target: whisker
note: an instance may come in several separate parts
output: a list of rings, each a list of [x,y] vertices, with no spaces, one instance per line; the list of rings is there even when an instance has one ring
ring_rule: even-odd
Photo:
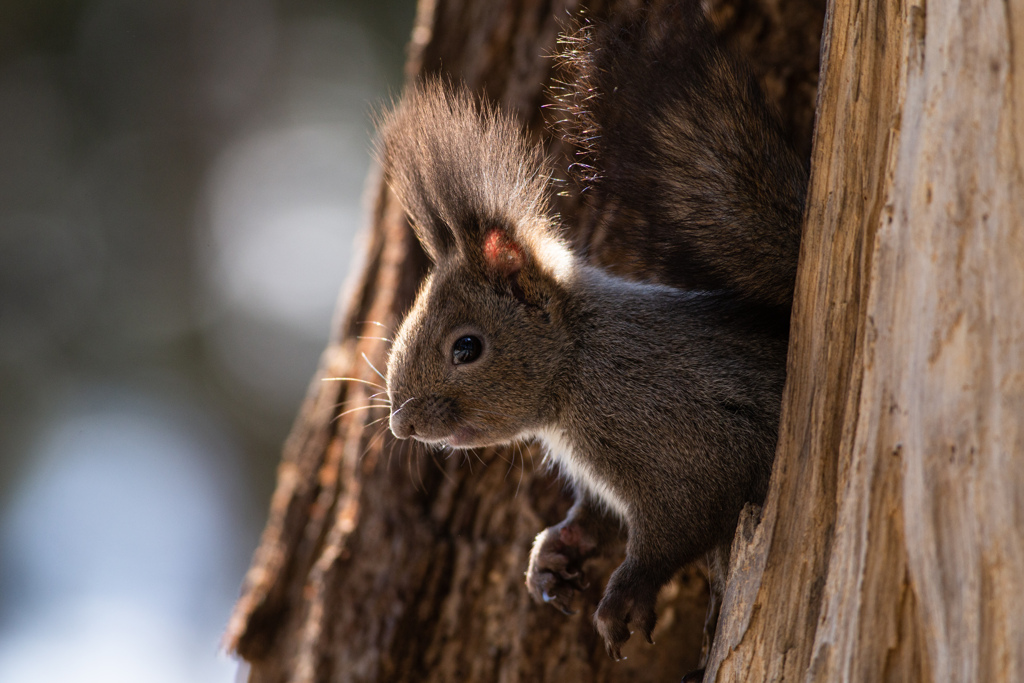
[[[389,430],[386,428],[381,428],[373,438],[368,443],[367,447],[363,450],[358,459],[360,462],[367,454],[385,435]]]
[[[383,341],[390,344],[394,342],[390,339],[385,337],[369,336],[357,336],[356,338],[359,340],[378,340]]]
[[[426,486],[423,477],[420,465],[421,457],[412,457],[408,459],[410,462],[415,461],[416,467],[416,474],[419,479],[421,488],[423,493],[426,493]]]
[[[387,471],[390,472],[392,459],[397,442],[396,440],[391,440],[389,450],[388,448],[387,467]]]
[[[385,415],[372,421],[367,423],[365,426],[370,426],[390,418],[390,415]]]
[[[416,460],[417,472],[419,474],[419,459],[414,452],[410,457],[400,455],[401,458],[405,458],[406,462],[409,479],[417,492],[426,493],[426,488],[423,482],[421,473],[419,476],[420,481],[418,485],[413,472],[413,461]]]
[[[355,403],[361,403],[365,400],[361,397],[355,397],[336,403],[333,407],[336,409],[341,408],[347,405]],[[385,406],[390,405],[389,403],[376,403],[375,405]],[[380,401],[380,399],[372,399],[372,398],[368,400],[375,401]]]
[[[364,406],[360,406],[343,411],[332,419],[332,423],[338,420],[342,417],[348,414],[362,410],[368,410],[376,408],[381,408],[385,406],[371,405],[366,405]],[[390,417],[390,415],[386,415],[385,417]],[[368,425],[373,423],[368,423]]]
[[[362,357],[379,377],[387,383],[387,378],[378,370],[368,358],[364,351],[360,353]],[[380,388],[385,388],[384,386]]]
[[[417,444],[411,440],[404,441],[399,451],[399,456],[400,461],[415,457],[419,457],[423,449],[417,447]]]
[[[334,407],[337,408],[341,408],[348,404],[357,403],[370,402],[370,405],[376,407],[389,407],[391,402],[383,401],[380,399],[364,399],[361,397],[357,397],[337,403]]]
[[[408,472],[408,476],[410,481],[414,486],[414,490],[418,491],[419,490],[417,486],[413,477],[412,472],[411,458],[405,459],[407,472]]]
[[[502,455],[501,449],[497,449],[495,455],[500,459],[510,465],[504,477],[504,481],[507,481],[507,476],[512,470],[514,466],[514,454],[512,461],[509,460]]]
[[[327,378],[322,378],[321,381],[350,381],[357,382],[369,385],[382,390],[386,392],[386,387],[376,383],[358,378],[346,377],[331,377]]]
[[[479,454],[479,453],[478,449],[474,448],[475,449],[471,449],[472,454],[474,455],[484,468],[486,468],[487,464],[485,461],[483,461]]]
[[[396,410],[392,413],[392,415],[396,415],[401,412],[401,411],[405,406],[408,402],[412,401],[415,397],[409,399],[402,403],[402,405]]]
[[[453,482],[453,479],[441,465],[438,461],[436,457],[436,451],[432,449],[430,451],[431,458],[437,468],[441,473],[449,482]]]
[[[518,442],[514,444],[519,452],[521,463],[520,471],[520,475],[516,490],[514,497],[517,498],[523,479],[525,467],[525,459],[522,453],[522,445]],[[513,460],[514,463],[514,457]]]

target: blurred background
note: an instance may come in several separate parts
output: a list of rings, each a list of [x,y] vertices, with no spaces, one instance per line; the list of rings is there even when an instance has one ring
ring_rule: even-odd
[[[348,271],[355,236],[364,225],[363,193],[369,162],[372,110],[400,89],[404,47],[414,16],[414,0],[0,0],[0,682],[89,681],[146,683],[231,681],[243,673],[218,642],[264,521],[280,448],[328,337],[335,300]]]

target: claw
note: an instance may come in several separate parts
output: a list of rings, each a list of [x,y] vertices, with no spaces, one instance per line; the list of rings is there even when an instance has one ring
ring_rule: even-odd
[[[590,584],[586,581],[582,563],[586,558],[582,555],[579,545],[581,541],[581,532],[574,523],[567,523],[558,527],[550,527],[537,536],[531,553],[530,564],[526,573],[526,583],[532,597],[538,602],[551,605],[567,615],[573,615],[577,612],[571,608],[576,592],[585,590]]]
[[[550,594],[545,590],[542,595],[542,598],[545,603],[550,604],[567,616],[571,616],[576,614],[576,611],[569,608],[564,601],[564,596]]]
[[[653,611],[653,598],[648,595],[631,594],[613,587],[611,591],[607,591],[594,617],[596,627],[604,639],[609,655],[616,661],[622,659],[620,649],[638,629],[643,633],[647,641],[653,644],[652,632],[656,621],[656,615]]]

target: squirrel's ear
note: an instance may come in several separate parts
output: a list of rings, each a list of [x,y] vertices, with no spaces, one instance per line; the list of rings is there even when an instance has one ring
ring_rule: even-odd
[[[462,86],[454,87],[443,81],[430,79],[410,87],[400,102],[380,116],[377,151],[384,177],[411,217],[416,233],[431,258],[437,263],[458,254],[482,262],[487,271],[508,276],[519,273],[529,256],[524,238],[517,227],[543,221],[548,212],[548,167],[541,148],[530,143],[513,117],[494,106],[479,100]]]
[[[408,148],[408,140],[395,136],[391,138],[385,138],[377,141],[375,152],[382,169],[384,181],[404,207],[415,234],[430,259],[436,263],[445,258],[457,248],[457,237],[442,216],[428,179],[419,165],[409,162],[414,156]]]
[[[542,279],[538,279],[539,273],[536,255],[527,242],[522,241],[523,236],[502,227],[489,227],[480,232],[476,259],[481,263],[490,280],[501,289],[510,293],[523,304],[532,305],[543,305],[544,297]]]
[[[390,184],[406,208],[414,231],[429,258],[435,263],[445,259],[458,249],[459,239],[441,213],[423,179],[415,172],[411,178],[405,178],[403,182]]]
[[[484,233],[482,243],[482,253],[484,262],[488,269],[508,278],[514,276],[523,268],[525,257],[523,247],[516,243],[502,228],[491,228]]]

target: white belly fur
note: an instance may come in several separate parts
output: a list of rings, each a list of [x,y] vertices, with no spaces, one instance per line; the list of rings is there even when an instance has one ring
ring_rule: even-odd
[[[563,475],[571,479],[577,486],[590,492],[595,499],[603,503],[609,512],[615,515],[622,521],[628,521],[628,508],[625,502],[615,494],[608,485],[597,477],[588,463],[576,455],[572,446],[559,428],[549,428],[538,432],[536,436],[547,448],[549,458],[558,464]]]

